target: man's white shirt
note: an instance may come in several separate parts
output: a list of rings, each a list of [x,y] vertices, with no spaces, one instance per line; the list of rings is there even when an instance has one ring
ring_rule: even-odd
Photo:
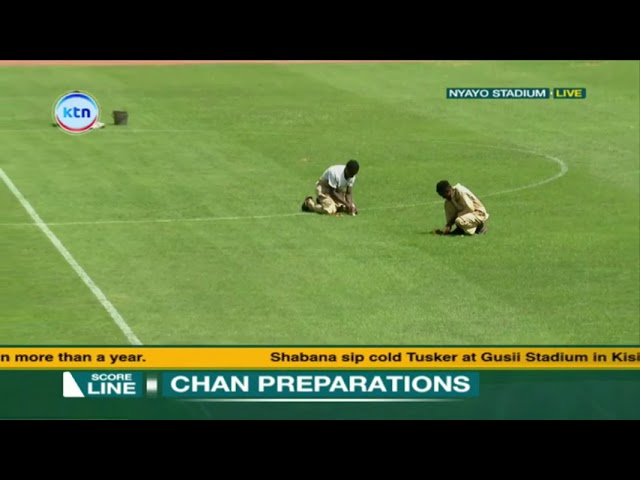
[[[353,187],[356,177],[355,175],[348,180],[344,177],[344,172],[346,168],[346,165],[336,165],[328,168],[322,175],[320,180],[325,182],[333,188],[341,192],[346,191],[347,187]]]

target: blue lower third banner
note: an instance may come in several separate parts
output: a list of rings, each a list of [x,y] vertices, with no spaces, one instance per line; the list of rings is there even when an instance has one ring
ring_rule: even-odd
[[[479,396],[479,374],[475,372],[444,372],[352,371],[244,371],[237,372],[220,371],[216,372],[166,372],[161,374],[161,396],[172,398],[221,400],[258,400],[285,401],[289,400],[346,401],[368,400],[373,401],[413,400],[418,401],[475,397]]]

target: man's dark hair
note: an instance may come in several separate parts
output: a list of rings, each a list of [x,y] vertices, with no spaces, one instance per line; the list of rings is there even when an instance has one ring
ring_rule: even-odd
[[[436,192],[441,195],[445,193],[451,186],[448,180],[442,180],[437,183],[436,188]]]
[[[347,162],[346,167],[353,175],[357,174],[359,170],[359,163],[355,160],[352,159]]]

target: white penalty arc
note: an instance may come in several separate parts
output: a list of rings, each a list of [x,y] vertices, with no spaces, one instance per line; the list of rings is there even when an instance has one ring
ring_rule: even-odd
[[[441,140],[434,140],[434,142],[445,143],[449,143],[455,145],[464,145],[481,147],[527,154],[544,158],[556,164],[559,168],[557,172],[553,175],[540,181],[509,189],[482,195],[483,197],[490,197],[513,193],[538,187],[552,182],[564,176],[569,170],[568,165],[561,159],[551,155],[529,150],[470,143]],[[383,210],[390,209],[413,208],[421,206],[436,205],[440,205],[442,201],[432,201],[419,203],[374,207],[369,208],[366,210]]]
[[[228,216],[210,216],[183,218],[169,218],[122,220],[71,221],[65,222],[47,222],[47,226],[115,225],[129,224],[133,225],[142,224],[196,222],[208,222],[270,219],[305,216],[311,216],[307,213],[299,212],[262,215]],[[530,150],[482,144],[441,140],[429,140],[430,142],[447,143],[454,145],[469,146],[522,153],[540,157],[552,162],[558,166],[558,170],[554,175],[539,181],[524,185],[483,195],[483,197],[490,197],[513,193],[542,186],[562,178],[569,170],[568,164],[561,159],[551,155]],[[363,208],[359,209],[363,211],[393,210],[406,209],[441,204],[440,200],[407,204],[400,204]],[[0,223],[0,226],[33,226],[35,223],[25,222],[18,222],[14,223]]]

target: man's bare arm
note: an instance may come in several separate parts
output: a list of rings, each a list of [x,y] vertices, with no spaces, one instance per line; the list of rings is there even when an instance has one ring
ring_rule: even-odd
[[[349,186],[346,191],[345,198],[347,207],[350,209],[351,213],[356,213],[356,208],[353,201],[353,191],[351,186]]]
[[[342,204],[349,205],[349,203],[347,203],[347,198],[346,200],[345,195],[339,192],[336,189],[332,188],[330,190],[330,194],[333,199],[337,202]]]

